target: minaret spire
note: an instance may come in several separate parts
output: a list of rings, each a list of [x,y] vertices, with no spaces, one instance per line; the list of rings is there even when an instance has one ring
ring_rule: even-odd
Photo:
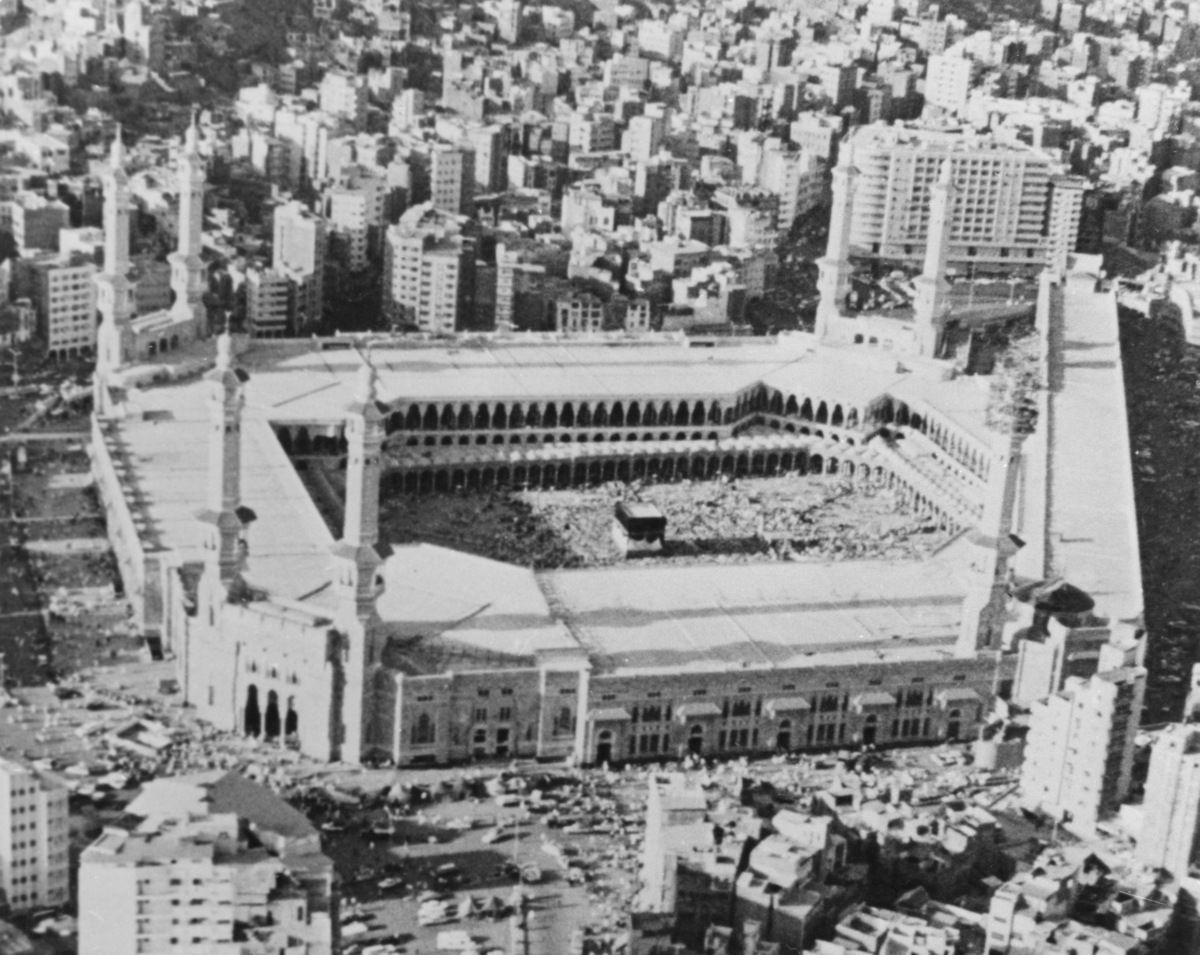
[[[384,434],[384,417],[379,408],[379,386],[377,373],[368,356],[364,356],[356,379],[352,402],[347,410],[345,429],[347,443],[346,500],[342,539],[334,548],[340,567],[338,576],[341,598],[348,606],[353,603],[355,616],[362,618],[370,615],[373,609],[375,572],[381,562],[377,547],[378,533],[381,450]]]
[[[183,146],[178,165],[178,183],[179,205],[177,250],[168,257],[171,268],[171,285],[174,298],[172,312],[177,321],[194,321],[197,336],[208,335],[205,307],[202,300],[204,291],[202,259],[203,197],[206,174],[204,161],[199,152],[199,134],[196,116],[194,112],[183,138]]]
[[[213,565],[221,581],[227,584],[233,580],[241,566],[241,543],[242,521],[238,512],[240,501],[240,484],[241,414],[244,401],[242,378],[233,366],[232,341],[226,331],[217,338],[216,366],[205,376],[208,393],[209,427],[209,454],[205,509],[198,515],[205,528],[204,550],[206,563]]]
[[[334,577],[335,621],[342,638],[342,652],[335,657],[340,670],[341,692],[341,724],[333,745],[338,758],[356,762],[368,744],[380,744],[375,679],[381,668],[382,650],[376,604],[376,579],[383,561],[378,543],[379,494],[384,415],[380,409],[379,379],[369,357],[364,354],[345,419],[345,434],[347,443],[346,500],[342,539],[332,547]]]
[[[930,219],[922,274],[914,282],[916,289],[914,306],[918,354],[928,357],[937,357],[941,349],[948,306],[949,285],[946,276],[949,259],[949,244],[958,189],[954,183],[951,164],[948,160],[942,163],[937,181],[931,190]]]
[[[832,213],[826,254],[816,262],[819,270],[818,283],[819,300],[817,310],[815,331],[818,339],[826,338],[844,306],[849,293],[852,270],[850,259],[850,234],[852,219],[854,184],[859,173],[853,164],[853,158],[848,147],[841,160],[834,168],[832,175]]]
[[[121,128],[119,124],[110,149],[109,165],[103,177],[104,195],[103,221],[104,225],[104,270],[95,277],[97,310],[101,320],[97,335],[97,356],[94,380],[94,406],[100,414],[109,410],[108,385],[113,374],[131,358],[131,335],[130,322],[133,316],[132,292],[128,278],[130,237],[130,193]]]

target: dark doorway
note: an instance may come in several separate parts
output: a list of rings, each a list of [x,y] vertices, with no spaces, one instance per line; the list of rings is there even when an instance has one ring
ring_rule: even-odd
[[[261,734],[261,713],[259,708],[257,687],[251,683],[247,691],[247,698],[244,710],[244,718],[243,727],[246,735],[257,736]]]
[[[285,736],[295,736],[298,732],[298,715],[294,707],[294,697],[290,697],[288,701],[288,706],[285,718],[284,728]]]
[[[604,730],[599,734],[596,752],[596,762],[599,763],[611,762],[613,753],[612,731]]]
[[[862,733],[862,742],[864,746],[871,746],[875,744],[877,736],[877,717],[874,715],[869,715],[865,722]]]
[[[688,744],[688,751],[694,755],[701,755],[704,747],[704,732],[703,727],[697,725],[692,727],[689,735]]]
[[[264,721],[265,739],[275,739],[280,735],[281,721],[277,693],[273,690],[268,692],[268,700]]]

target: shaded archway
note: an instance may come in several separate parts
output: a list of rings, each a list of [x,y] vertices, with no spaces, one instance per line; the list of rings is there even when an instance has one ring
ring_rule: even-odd
[[[269,740],[277,738],[280,734],[281,728],[281,717],[279,707],[278,694],[272,689],[268,694],[266,711],[263,725],[265,738]]]
[[[691,727],[689,734],[687,746],[690,753],[697,756],[702,754],[704,747],[704,730],[702,726],[698,724]]]
[[[260,735],[262,727],[261,713],[258,698],[258,691],[256,685],[250,684],[247,689],[246,701],[243,714],[243,730],[246,735],[255,736]]]
[[[599,732],[596,753],[596,763],[602,763],[610,762],[613,755],[613,735],[612,731],[607,729]]]
[[[297,735],[298,731],[298,715],[295,708],[295,697],[289,697],[287,703],[287,710],[284,725],[284,732],[285,736],[289,737]]]
[[[877,714],[871,714],[866,717],[862,732],[862,744],[865,746],[873,746],[876,741],[878,729],[877,722]]]

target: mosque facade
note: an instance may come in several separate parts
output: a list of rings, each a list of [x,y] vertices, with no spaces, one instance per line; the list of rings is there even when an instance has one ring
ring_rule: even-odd
[[[1054,585],[1065,552],[1050,545],[1053,446],[1044,391],[1018,396],[1033,409],[1022,428],[997,410],[998,378],[965,375],[943,356],[949,306],[943,228],[957,190],[945,174],[934,188],[930,244],[911,313],[902,318],[844,314],[837,306],[848,288],[848,221],[835,210],[816,334],[722,343],[657,335],[587,339],[474,336],[447,344],[385,337],[256,342],[222,333],[204,371],[173,352],[209,355],[197,248],[203,183],[192,131],[182,164],[180,250],[171,258],[176,301],[153,334],[131,317],[117,256],[105,277],[92,448],[94,471],[127,592],[143,632],[176,660],[187,703],[217,728],[286,742],[319,759],[354,762],[377,755],[405,765],[499,758],[572,759],[580,763],[926,743],[975,736],[997,696],[1033,697],[1096,665],[1097,645],[1132,658],[1141,654],[1136,539],[1109,542],[1122,573],[1094,605],[1061,614],[1013,597],[1020,581]],[[837,474],[847,481],[891,489],[910,508],[953,533],[950,543],[926,560],[634,566],[539,572],[474,556],[444,542],[392,546],[380,537],[380,498],[454,488],[560,487],[614,480],[678,480],[780,474]],[[1047,272],[1036,309],[1035,378],[1053,361],[1055,317],[1076,284]],[[336,520],[326,521],[300,475],[319,461],[345,476]],[[118,146],[104,218],[117,250],[125,228]],[[835,196],[845,200],[852,170],[835,173]],[[1064,570],[1089,583],[1087,557]]]

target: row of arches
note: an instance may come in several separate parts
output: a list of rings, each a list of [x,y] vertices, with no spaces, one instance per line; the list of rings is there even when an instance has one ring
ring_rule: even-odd
[[[700,427],[707,425],[729,425],[735,422],[734,409],[722,406],[721,402],[685,399],[674,402],[613,401],[583,402],[561,401],[515,403],[413,404],[390,413],[386,423],[386,432],[404,431],[415,432],[507,430],[534,428],[588,428],[657,426]]]
[[[905,402],[886,396],[874,405],[872,418],[880,424],[893,424],[919,432],[927,437],[954,460],[978,477],[986,479],[990,465],[986,453],[942,421],[912,411]]]
[[[151,340],[145,343],[145,353],[147,357],[152,357],[158,354],[162,354],[176,350],[180,347],[181,342],[178,334],[167,337],[162,337],[156,340]]]
[[[803,421],[840,427],[857,428],[860,422],[860,416],[857,408],[851,407],[844,409],[842,404],[806,397],[799,398],[795,395],[772,390],[767,397],[764,407],[757,409],[774,415],[799,419]]]
[[[767,736],[768,746],[778,752],[786,752],[794,749],[821,748],[844,742],[847,736],[866,746],[887,742],[903,742],[944,740],[955,741],[961,739],[970,723],[961,710],[953,709],[948,713],[944,723],[927,717],[892,720],[890,724],[882,723],[876,714],[867,715],[857,729],[852,725],[848,735],[846,723],[822,724],[806,721],[798,727],[790,718],[781,719]],[[681,749],[695,756],[762,750],[758,729],[737,735],[716,731],[717,739],[713,741],[714,729],[696,722],[689,727]],[[627,751],[623,753],[619,734],[610,729],[602,729],[596,736],[594,763],[601,763],[644,756],[648,748],[635,746],[639,738],[633,735],[625,741]],[[671,747],[671,734],[663,734],[661,746],[653,746],[653,753],[667,753]]]
[[[287,698],[285,714],[281,717],[279,697],[275,690],[268,691],[264,709],[260,704],[258,687],[251,683],[247,688],[246,698],[242,715],[243,733],[248,736],[259,737],[269,740],[276,739],[282,736],[289,738],[298,735],[298,716],[294,697]]]

